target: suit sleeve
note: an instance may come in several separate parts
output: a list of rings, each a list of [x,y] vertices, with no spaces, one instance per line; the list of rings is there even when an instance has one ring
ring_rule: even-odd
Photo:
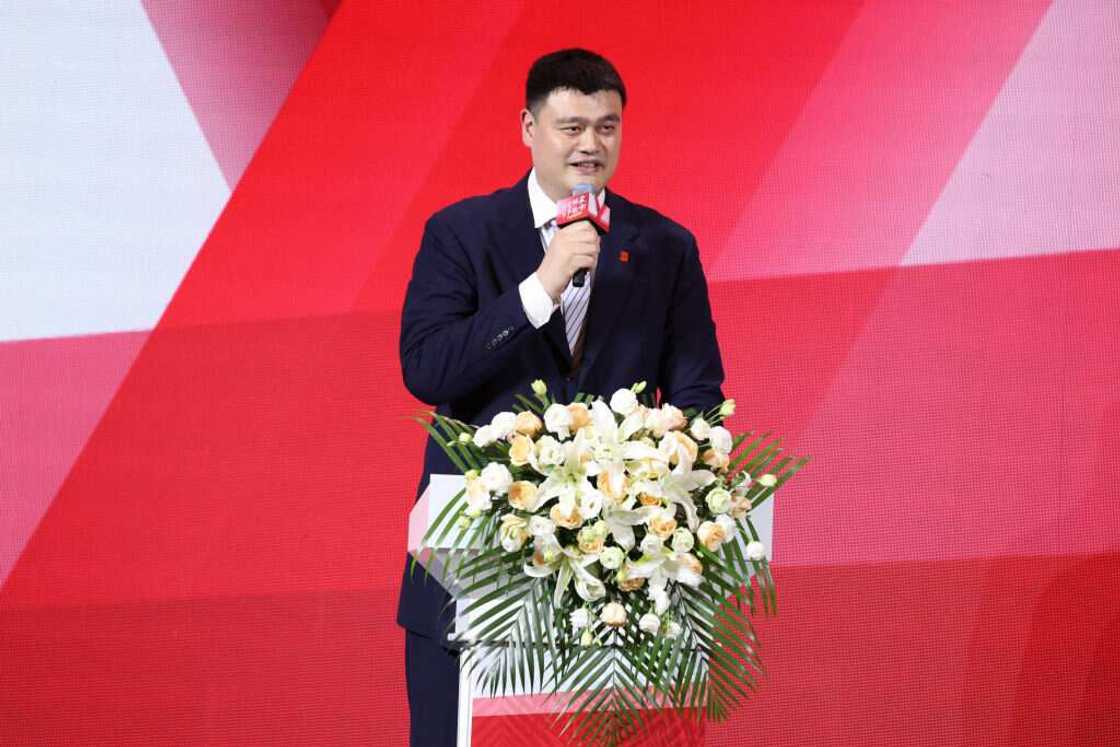
[[[710,409],[725,399],[721,387],[724,380],[724,372],[709,301],[707,285],[695,239],[689,234],[688,243],[674,287],[666,331],[666,340],[659,366],[659,378],[662,400],[682,408]]]
[[[434,405],[449,402],[469,394],[494,375],[509,361],[532,328],[523,306],[517,285],[480,307],[476,273],[459,239],[439,216],[434,216],[426,225],[406,294],[401,320],[400,355],[405,386],[418,400]]]

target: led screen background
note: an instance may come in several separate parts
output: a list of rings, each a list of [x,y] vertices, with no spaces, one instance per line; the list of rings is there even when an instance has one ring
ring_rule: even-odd
[[[52,0],[0,8],[0,184],[0,686],[0,735],[6,743],[407,743],[402,632],[393,624],[408,514],[424,436],[406,417],[421,406],[402,387],[397,356],[400,305],[425,217],[450,201],[514,183],[530,165],[516,131],[525,70],[541,52],[584,45],[614,60],[629,87],[622,163],[611,187],[686,224],[700,243],[738,428],[774,429],[814,462],[780,494],[774,527],[780,616],[760,623],[768,675],[758,696],[726,723],[708,726],[705,744],[1107,745],[1120,739],[1120,186],[1120,7],[1108,0],[904,2],[603,3],[568,14],[540,4],[263,0],[76,4]],[[481,744],[537,728],[531,716],[477,725]]]

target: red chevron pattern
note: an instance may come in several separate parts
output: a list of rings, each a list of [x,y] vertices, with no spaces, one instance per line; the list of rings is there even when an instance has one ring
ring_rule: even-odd
[[[585,45],[613,59],[630,88],[624,155],[614,188],[687,224],[699,238],[739,425],[776,429],[815,460],[776,505],[775,553],[782,614],[759,623],[769,675],[759,695],[730,720],[667,741],[713,745],[1100,745],[1120,743],[1120,262],[1120,8],[1108,0],[899,2],[895,0],[599,4],[592,24],[560,23],[555,8],[524,2],[447,4],[304,1],[228,3],[143,1],[105,67],[148,65],[112,126],[137,133],[139,160],[195,148],[197,174],[164,175],[203,183],[221,212],[167,213],[167,234],[204,237],[185,272],[154,248],[128,277],[67,257],[14,211],[0,238],[18,271],[47,256],[53,281],[75,290],[110,282],[114,296],[141,297],[156,266],[181,277],[154,324],[141,314],[75,332],[29,301],[7,312],[41,317],[40,333],[0,338],[0,744],[407,744],[402,632],[393,624],[405,524],[418,471],[423,434],[403,418],[419,407],[402,388],[397,357],[398,313],[424,218],[447,201],[514,182],[529,166],[515,120],[524,72],[535,56],[559,46]],[[0,76],[7,102],[48,95],[76,137],[93,126],[84,82],[65,88],[99,22],[124,32],[125,17],[45,5],[15,22],[0,10],[0,38],[14,51],[69,28],[74,44],[20,69],[58,77],[53,87]],[[541,714],[476,716],[475,745],[550,744]],[[74,165],[50,160],[46,144],[15,170],[26,193],[48,204]],[[143,201],[113,216],[105,245],[136,233]],[[106,178],[85,188],[111,197],[125,187]]]

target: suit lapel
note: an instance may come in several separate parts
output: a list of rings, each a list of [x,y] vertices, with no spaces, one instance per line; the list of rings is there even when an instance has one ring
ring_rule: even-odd
[[[625,308],[632,291],[640,258],[635,250],[638,230],[627,205],[608,190],[607,203],[611,210],[611,228],[603,238],[592,286],[585,332],[585,347],[577,389],[583,392],[583,383],[610,338],[613,327]]]
[[[504,201],[500,208],[503,228],[495,239],[499,247],[501,256],[507,259],[513,270],[513,276],[518,283],[535,271],[544,257],[539,231],[534,227],[527,186],[528,173],[520,181],[504,194]],[[572,360],[567,341],[564,323],[561,313],[558,308],[543,329],[546,338],[565,364],[565,371],[571,367]]]

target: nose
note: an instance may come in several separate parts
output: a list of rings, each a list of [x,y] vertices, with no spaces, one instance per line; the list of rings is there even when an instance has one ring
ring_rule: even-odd
[[[589,155],[597,155],[600,151],[600,144],[597,132],[594,127],[585,127],[582,132],[578,144],[578,149],[582,154]]]

